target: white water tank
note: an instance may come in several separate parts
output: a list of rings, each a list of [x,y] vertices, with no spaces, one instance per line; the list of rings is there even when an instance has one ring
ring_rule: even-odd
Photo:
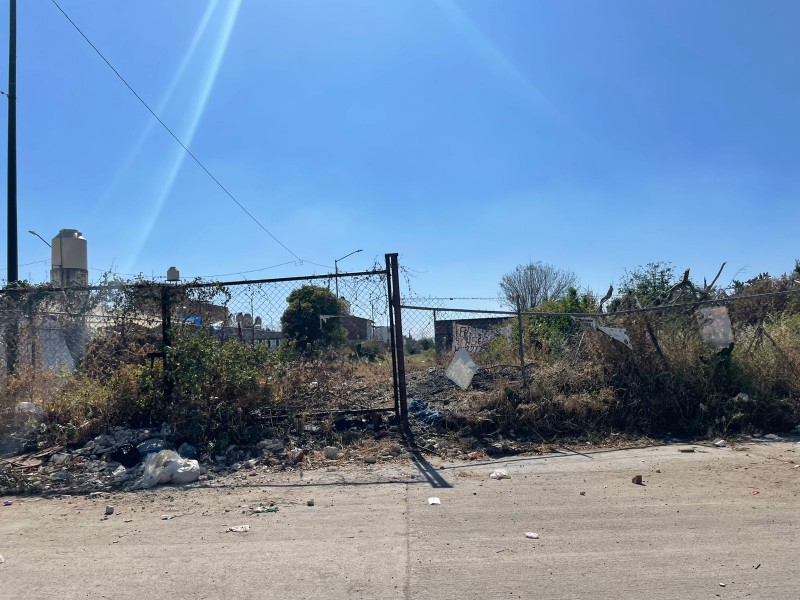
[[[51,252],[51,283],[60,287],[75,286],[88,286],[88,260],[87,241],[77,229],[63,229],[52,239]]]

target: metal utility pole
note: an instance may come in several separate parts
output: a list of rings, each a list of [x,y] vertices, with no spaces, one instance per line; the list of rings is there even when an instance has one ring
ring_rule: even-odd
[[[16,0],[10,0],[9,47],[9,80],[7,96],[8,104],[8,148],[7,187],[7,239],[8,243],[7,252],[7,283],[11,284],[18,280],[18,250],[17,227],[17,181],[16,146]]]

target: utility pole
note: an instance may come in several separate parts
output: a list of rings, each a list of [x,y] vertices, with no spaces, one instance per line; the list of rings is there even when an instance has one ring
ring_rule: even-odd
[[[8,148],[7,187],[7,202],[8,206],[7,219],[7,283],[11,285],[18,280],[18,248],[17,225],[17,172],[16,149],[16,0],[10,0],[9,47],[9,79],[7,96],[8,104]]]

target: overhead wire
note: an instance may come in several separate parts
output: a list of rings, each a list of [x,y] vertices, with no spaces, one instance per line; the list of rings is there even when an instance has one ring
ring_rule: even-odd
[[[56,0],[50,0],[55,6],[96,53],[165,130],[210,178],[251,220],[285,250],[301,263],[307,262],[312,265],[321,266],[303,259],[288,247],[254,216],[233,194],[229,189],[222,184],[200,160],[181,140],[140,95],[136,91],[64,10]]]

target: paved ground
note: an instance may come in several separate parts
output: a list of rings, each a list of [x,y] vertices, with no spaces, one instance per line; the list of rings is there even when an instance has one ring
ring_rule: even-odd
[[[720,449],[697,446],[695,453],[680,453],[677,446],[607,452],[508,459],[493,462],[338,466],[323,470],[279,476],[260,473],[227,479],[224,487],[189,489],[164,488],[103,498],[14,498],[13,506],[0,508],[0,598],[227,599],[274,598],[555,598],[631,599],[652,598],[799,598],[800,504],[800,445],[793,441]],[[250,514],[248,509],[272,502],[280,508],[278,513]],[[487,477],[494,468],[506,468],[512,479],[495,481]],[[250,525],[249,533],[225,533],[227,526]],[[106,504],[116,507],[113,516],[102,519]],[[643,487],[630,483],[636,474],[644,475]],[[525,531],[539,532],[539,540],[525,539]],[[427,505],[430,496],[440,497],[441,506]]]

